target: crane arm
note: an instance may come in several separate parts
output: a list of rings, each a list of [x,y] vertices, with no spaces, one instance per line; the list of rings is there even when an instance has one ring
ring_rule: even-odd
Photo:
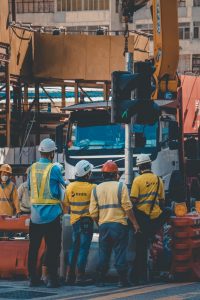
[[[169,92],[175,95],[177,91],[178,83],[177,74],[176,76],[179,58],[179,46],[178,23],[178,8],[177,1],[175,0],[122,0],[122,5],[128,9],[130,9],[132,14],[147,4],[147,2],[151,2],[151,8],[153,24],[154,55],[154,63],[155,69],[154,76],[156,87],[154,94],[152,96],[153,99],[157,99]]]

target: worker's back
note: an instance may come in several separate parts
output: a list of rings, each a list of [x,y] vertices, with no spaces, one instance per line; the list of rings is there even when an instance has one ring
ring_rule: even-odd
[[[109,222],[115,222],[127,225],[127,222],[126,215],[125,211],[131,209],[131,204],[129,199],[128,194],[127,188],[125,184],[117,182],[118,181],[106,181],[97,186],[93,191],[92,198],[93,201],[91,205],[94,205],[95,201],[96,202],[99,210],[99,225]],[[95,195],[96,192],[96,197]]]

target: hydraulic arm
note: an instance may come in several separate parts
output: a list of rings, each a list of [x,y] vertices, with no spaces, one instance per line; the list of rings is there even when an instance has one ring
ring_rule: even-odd
[[[178,84],[178,79],[176,75],[179,57],[179,47],[178,24],[178,15],[177,0],[154,0],[150,1],[146,0],[122,0],[122,7],[126,9],[125,13],[129,10],[132,14],[136,11],[144,6],[149,2],[151,8],[153,23],[154,56],[153,63],[155,67],[155,71],[153,75],[155,82],[156,87],[152,95],[152,99],[156,99],[163,98],[170,99],[175,97],[176,95]]]

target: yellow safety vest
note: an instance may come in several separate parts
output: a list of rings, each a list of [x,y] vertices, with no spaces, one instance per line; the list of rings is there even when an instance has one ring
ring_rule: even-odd
[[[35,205],[55,205],[60,204],[60,200],[54,198],[51,193],[50,188],[50,172],[54,164],[50,163],[49,164],[37,162],[32,165],[30,174],[30,178],[31,198],[31,203]]]

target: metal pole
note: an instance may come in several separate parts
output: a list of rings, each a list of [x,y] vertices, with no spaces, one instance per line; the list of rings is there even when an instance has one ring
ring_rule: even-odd
[[[133,175],[133,153],[131,145],[131,124],[126,124],[125,127],[125,181],[129,189],[131,187]],[[133,53],[127,52],[125,54],[125,70],[129,72],[133,72]]]
[[[36,117],[37,117],[35,126],[36,130],[36,145],[39,145],[40,143],[40,119],[39,121],[40,115],[40,111],[39,94],[39,83],[35,83],[35,109]]]
[[[25,84],[24,87],[24,111],[27,112],[29,107],[28,102],[28,84]]]
[[[16,4],[15,0],[12,0],[12,21],[16,22]]]
[[[11,139],[11,112],[10,95],[10,69],[9,62],[6,62],[6,143],[7,147],[10,147]]]
[[[62,104],[61,105],[63,109],[66,105],[66,101],[65,90],[65,85],[62,85],[61,90],[62,88]]]

